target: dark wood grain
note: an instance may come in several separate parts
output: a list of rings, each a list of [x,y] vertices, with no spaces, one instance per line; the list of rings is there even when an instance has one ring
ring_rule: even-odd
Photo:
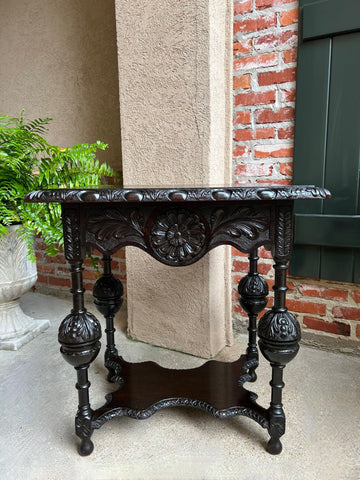
[[[106,421],[113,417],[120,416],[127,416],[138,419],[147,418],[160,409],[181,406],[186,406],[202,409],[215,416],[224,418],[236,415],[245,415],[254,419],[264,427],[268,427],[266,410],[256,403],[256,394],[250,392],[242,387],[242,383],[246,380],[249,366],[247,356],[243,355],[237,361],[230,363],[214,361],[210,361],[197,368],[184,370],[166,369],[153,362],[147,362],[131,364],[125,361],[120,357],[113,361],[112,367],[117,371],[120,388],[114,393],[107,395],[108,403],[94,412],[92,423],[93,428],[98,428]]]

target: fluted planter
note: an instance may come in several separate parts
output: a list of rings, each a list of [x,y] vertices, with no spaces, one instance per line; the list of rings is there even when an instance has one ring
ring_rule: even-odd
[[[20,238],[17,232],[18,226],[14,225],[7,228],[9,233],[0,237],[0,349],[16,350],[29,341],[48,328],[51,323],[47,320],[37,320],[25,314],[20,307],[20,298],[24,293],[28,292],[35,283],[37,279],[36,263],[32,262],[28,259],[26,242]]]

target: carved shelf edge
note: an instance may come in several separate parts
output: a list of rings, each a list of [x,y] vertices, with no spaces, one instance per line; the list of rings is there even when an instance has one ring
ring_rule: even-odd
[[[161,409],[175,407],[190,407],[200,409],[218,418],[227,418],[239,415],[248,417],[254,420],[264,428],[269,428],[269,423],[267,410],[256,403],[257,395],[241,387],[249,379],[248,370],[253,365],[254,359],[248,360],[244,354],[239,360],[229,363],[225,362],[209,361],[197,368],[184,370],[166,369],[153,362],[146,362],[131,364],[125,361],[121,357],[111,360],[115,373],[116,382],[120,384],[120,388],[114,392],[106,395],[106,404],[93,412],[91,424],[92,429],[97,429],[112,418],[126,416],[139,420],[148,418]]]
[[[29,193],[25,198],[25,202],[34,203],[50,203],[54,202],[65,203],[88,203],[97,202],[101,203],[116,202],[169,202],[228,201],[251,200],[288,200],[303,199],[330,198],[330,193],[327,189],[310,185],[302,185],[300,186],[237,187],[197,188],[102,188],[80,189],[54,189],[34,191]]]

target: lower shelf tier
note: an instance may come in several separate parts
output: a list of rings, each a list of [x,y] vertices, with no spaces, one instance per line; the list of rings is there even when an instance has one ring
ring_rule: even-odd
[[[216,417],[225,418],[237,415],[242,415],[252,418],[264,428],[269,428],[268,411],[256,403],[257,395],[243,388],[243,383],[249,379],[248,370],[254,364],[254,360],[248,360],[244,354],[238,361],[230,363],[214,361],[209,361],[197,368],[184,370],[166,369],[153,362],[136,363],[132,364],[125,361],[120,357],[111,360],[108,365],[114,372],[114,379],[120,386],[118,390],[105,396],[108,403],[93,412],[91,425],[94,430],[113,417],[126,416],[138,419],[144,419],[149,417],[157,411],[163,408],[182,406],[198,408],[206,411]]]

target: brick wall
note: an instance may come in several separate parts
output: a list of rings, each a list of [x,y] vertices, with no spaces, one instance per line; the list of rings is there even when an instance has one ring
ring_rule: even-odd
[[[295,102],[298,2],[290,0],[245,0],[234,2],[234,71],[233,86],[234,90],[233,177],[235,183],[240,185],[261,184],[287,185],[292,183],[292,168]],[[321,333],[325,337],[341,338],[360,342],[360,286],[309,279],[289,278],[288,306],[297,316],[305,332]],[[248,263],[246,256],[233,249],[233,293],[235,325],[244,330],[246,323],[246,315],[238,304],[237,283],[247,271]],[[268,251],[260,248],[260,272],[265,276],[271,288],[273,282],[272,259]],[[268,307],[273,303],[271,293]]]
[[[48,293],[60,296],[65,296],[69,295],[70,281],[69,267],[62,252],[56,257],[49,257],[44,254],[45,247],[40,238],[36,238],[36,254],[37,260],[38,280],[35,289],[41,292]],[[100,252],[94,252],[93,257],[99,259],[98,270],[92,266],[90,258],[86,258],[84,264],[86,268],[83,273],[84,285],[85,290],[91,293],[95,282],[102,270],[102,265]],[[125,250],[121,249],[112,256],[112,271],[123,283],[125,289],[126,287],[126,281]]]

